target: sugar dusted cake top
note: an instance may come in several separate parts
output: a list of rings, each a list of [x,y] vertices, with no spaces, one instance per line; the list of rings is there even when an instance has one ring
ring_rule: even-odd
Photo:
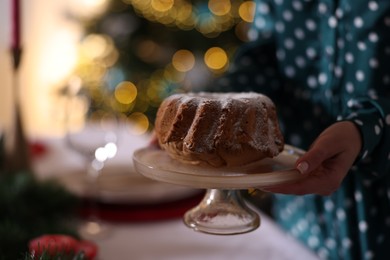
[[[283,137],[280,131],[274,104],[267,96],[253,92],[239,93],[215,93],[199,92],[201,93],[174,94],[163,101],[158,111],[155,127],[160,146],[164,149],[173,157],[183,161],[192,163],[205,162],[213,166],[236,165],[244,164],[267,157],[275,157],[283,148],[284,144]]]

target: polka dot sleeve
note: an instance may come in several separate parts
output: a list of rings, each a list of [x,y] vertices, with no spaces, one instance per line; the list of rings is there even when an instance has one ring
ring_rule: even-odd
[[[272,5],[270,0],[256,0],[256,8],[255,17],[248,35],[251,41],[240,48],[234,58],[233,62],[228,71],[211,86],[205,90],[216,92],[231,92],[254,91],[260,92],[268,96],[272,99],[277,96],[276,92],[280,90],[281,83],[278,74],[276,47],[274,31],[274,17]]]
[[[277,76],[277,72],[275,52],[275,48],[271,45],[266,44],[255,48],[246,48],[237,55],[231,68],[228,73],[227,73],[217,80],[216,85],[212,86],[212,91],[228,92],[257,91],[267,95],[272,99],[275,95],[275,91],[280,89],[280,81]]]
[[[390,101],[385,98],[379,98],[377,99],[367,99],[357,100],[354,105],[350,105],[350,115],[344,119],[346,119],[355,123],[358,127],[362,135],[363,142],[363,146],[359,157],[357,163],[363,166],[369,166],[366,168],[372,169],[371,173],[378,176],[389,174],[390,168]]]

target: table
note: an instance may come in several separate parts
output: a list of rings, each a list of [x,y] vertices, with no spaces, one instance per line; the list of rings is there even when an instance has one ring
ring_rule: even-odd
[[[176,260],[196,260],[241,259],[292,260],[296,259],[303,260],[313,260],[318,258],[300,243],[282,231],[273,220],[263,213],[259,211],[262,221],[260,228],[252,232],[239,235],[222,236],[199,233],[188,228],[184,225],[180,217],[155,221],[119,222],[121,223],[111,222],[107,223],[110,231],[107,237],[95,240],[99,247],[99,260],[127,260],[131,259],[142,260],[158,259]],[[61,138],[40,140],[47,145],[47,154],[41,156],[34,161],[34,168],[39,178],[46,178],[78,170],[83,166],[83,160],[66,148]],[[134,137],[125,139],[118,148],[118,156],[110,163],[132,168],[131,154],[134,150],[147,144],[148,137]]]
[[[199,233],[188,228],[184,225],[181,219],[177,219],[159,222],[127,224],[111,224],[112,231],[107,238],[95,241],[99,246],[99,259],[106,260],[106,259],[127,260],[131,259],[144,260],[156,259],[163,260],[220,260],[232,259],[243,260],[263,260],[292,260],[296,259],[303,260],[314,260],[318,258],[293,238],[287,235],[268,217],[260,212],[262,220],[261,227],[252,232],[240,235],[222,236]]]

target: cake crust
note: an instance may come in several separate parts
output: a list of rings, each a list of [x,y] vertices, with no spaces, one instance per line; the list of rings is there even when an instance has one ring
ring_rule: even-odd
[[[198,93],[177,94],[170,96],[162,102],[158,110],[155,125],[155,130],[158,141],[162,149],[165,149],[170,156],[183,162],[195,164],[203,162],[216,167],[244,165],[268,157],[274,157],[282,151],[284,146],[284,139],[279,127],[275,105],[267,96],[255,92],[241,93],[210,93],[202,92]]]

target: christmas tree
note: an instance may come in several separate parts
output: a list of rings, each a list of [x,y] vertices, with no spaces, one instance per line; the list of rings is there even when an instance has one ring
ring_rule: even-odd
[[[247,41],[247,31],[252,20],[255,6],[254,1],[206,0],[199,0],[195,1],[183,0],[112,0],[103,14],[90,20],[84,20],[76,16],[85,27],[85,36],[80,43],[80,50],[78,66],[74,73],[74,77],[82,86],[81,90],[90,94],[92,105],[92,113],[101,116],[108,110],[119,112],[121,116],[136,123],[144,130],[152,129],[155,113],[162,99],[173,93],[199,90],[228,68],[230,61],[238,46]]]

